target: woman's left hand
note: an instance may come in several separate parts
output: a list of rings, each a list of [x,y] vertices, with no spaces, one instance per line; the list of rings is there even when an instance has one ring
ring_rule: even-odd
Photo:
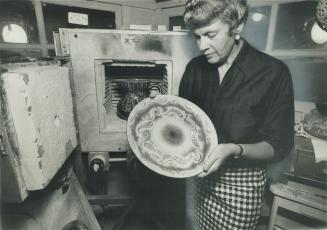
[[[203,171],[202,173],[198,174],[198,177],[204,177],[215,171],[219,169],[219,168],[222,164],[228,157],[232,155],[235,150],[235,144],[218,144],[207,156],[204,162]]]

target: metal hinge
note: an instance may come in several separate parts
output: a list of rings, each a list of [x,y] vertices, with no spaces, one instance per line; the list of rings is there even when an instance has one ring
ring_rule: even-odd
[[[7,156],[8,155],[4,147],[3,136],[4,135],[0,134],[0,156]]]

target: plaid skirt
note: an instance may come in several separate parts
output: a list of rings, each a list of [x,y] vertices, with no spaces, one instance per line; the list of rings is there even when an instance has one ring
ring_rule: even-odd
[[[265,170],[261,168],[247,168],[225,167],[211,174],[204,178],[192,178],[187,180],[186,193],[186,213],[187,225],[186,229],[201,230],[252,230],[256,228],[257,223],[260,213],[263,201],[263,196],[265,181]]]

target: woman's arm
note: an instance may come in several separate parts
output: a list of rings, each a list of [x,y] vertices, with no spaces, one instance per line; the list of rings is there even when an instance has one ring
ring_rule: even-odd
[[[200,177],[204,177],[217,170],[228,157],[234,156],[238,156],[242,152],[241,158],[234,160],[240,160],[244,159],[267,162],[274,159],[275,153],[274,149],[268,142],[262,141],[264,142],[260,142],[252,144],[245,144],[239,145],[231,143],[225,144],[219,144],[210,152],[206,158],[204,163],[203,172],[198,175]]]

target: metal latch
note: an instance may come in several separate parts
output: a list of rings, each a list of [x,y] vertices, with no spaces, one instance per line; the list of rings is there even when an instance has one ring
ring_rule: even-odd
[[[8,155],[4,147],[3,136],[4,135],[0,134],[0,156],[7,156]]]

